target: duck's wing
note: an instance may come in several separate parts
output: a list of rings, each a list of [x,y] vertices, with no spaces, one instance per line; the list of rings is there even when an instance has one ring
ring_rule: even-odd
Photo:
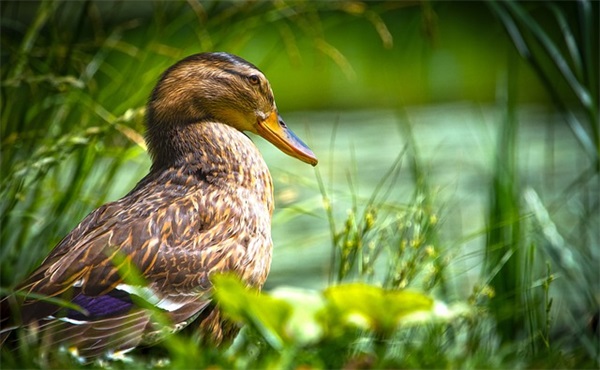
[[[213,204],[206,204],[212,197],[184,197],[170,203],[150,196],[132,203],[128,197],[105,205],[90,214],[68,235],[63,239],[41,265],[17,290],[31,296],[16,304],[18,311],[12,312],[13,322],[23,325],[35,324],[54,333],[52,339],[75,345],[86,356],[94,356],[108,348],[127,349],[136,346],[144,336],[152,332],[149,305],[160,311],[175,330],[191,321],[210,303],[210,287],[209,274],[215,271],[235,270],[244,252],[243,247],[238,241],[240,236],[244,240],[243,230],[234,230],[239,226],[228,222],[233,209],[221,210]],[[39,299],[39,295],[65,299],[82,308],[82,312],[72,309],[65,309],[54,303]],[[2,300],[2,317],[6,319],[13,297]],[[3,331],[8,330],[11,326],[3,322]]]

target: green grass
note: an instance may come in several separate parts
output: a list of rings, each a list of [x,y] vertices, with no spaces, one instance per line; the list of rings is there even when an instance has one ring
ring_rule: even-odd
[[[170,337],[157,346],[134,351],[135,362],[110,364],[117,368],[193,368],[213,366],[227,368],[367,367],[380,368],[597,368],[600,364],[598,329],[589,327],[587,320],[600,311],[599,243],[598,20],[598,3],[538,3],[490,2],[476,7],[438,3],[273,2],[157,2],[147,6],[137,2],[44,2],[40,3],[2,2],[1,97],[0,282],[7,291],[32,270],[58,241],[93,209],[126,193],[150,166],[143,142],[144,103],[159,73],[179,58],[203,50],[226,50],[246,57],[265,71],[273,83],[280,108],[315,110],[333,106],[345,109],[373,107],[392,109],[399,139],[395,151],[382,153],[380,143],[394,135],[362,117],[358,122],[307,113],[308,129],[321,141],[321,164],[313,175],[300,164],[277,165],[283,154],[271,155],[278,205],[273,231],[284,229],[291,246],[280,261],[295,267],[287,277],[271,276],[282,284],[261,295],[246,295],[232,281],[224,281],[222,300],[232,318],[246,325],[232,347],[208,348],[199,346],[196,336],[183,334]],[[441,60],[465,62],[480,76],[499,75],[495,101],[495,131],[477,140],[488,149],[467,155],[485,157],[477,174],[485,196],[483,214],[466,211],[435,178],[436,160],[452,167],[454,160],[435,156],[419,134],[424,126],[403,108],[406,101],[431,104],[447,85],[447,78],[431,79],[436,53],[454,45],[447,39],[454,34],[473,34],[472,39],[459,40],[460,51]],[[42,360],[35,338],[20,330],[17,343],[2,347],[2,368],[84,368],[63,352]],[[569,127],[569,140],[556,136],[565,132],[550,124],[524,120],[521,104],[529,100],[533,90],[545,93],[540,100]],[[478,45],[484,35],[495,34],[497,50],[468,61],[465,45]],[[302,259],[315,266],[299,266],[294,258],[315,244],[324,245],[326,260]],[[450,19],[463,12],[467,20],[493,22],[492,32],[463,23],[449,27]],[[416,305],[429,314],[413,322],[400,312]],[[288,287],[302,284],[318,270],[322,281],[306,290]],[[543,137],[535,143],[525,142],[524,131],[533,124]],[[526,158],[528,145],[542,145],[541,159]],[[531,174],[525,164],[538,160],[544,170]],[[560,168],[562,155],[573,159],[572,168]],[[337,144],[344,134],[351,137],[350,149]],[[434,299],[438,311],[415,304]],[[374,160],[390,165],[376,173]],[[362,301],[373,302],[371,306],[355,306]],[[471,223],[483,227],[472,233]],[[419,292],[417,296],[404,296],[407,291]],[[530,91],[525,81],[536,81]],[[367,141],[366,132],[378,139]]]

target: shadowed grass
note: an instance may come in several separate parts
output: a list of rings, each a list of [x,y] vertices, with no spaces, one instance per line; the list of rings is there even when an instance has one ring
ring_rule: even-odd
[[[509,74],[507,78],[506,109],[507,114],[498,145],[494,178],[490,200],[489,232],[486,250],[493,258],[487,260],[489,271],[502,263],[497,275],[492,277],[492,284],[500,297],[509,297],[504,301],[499,297],[494,307],[499,327],[505,339],[516,339],[523,335],[522,331],[527,327],[531,352],[535,357],[553,353],[549,332],[552,315],[549,284],[555,273],[567,281],[574,293],[568,295],[572,329],[582,346],[596,363],[600,363],[600,352],[597,346],[597,340],[590,337],[591,331],[584,329],[583,320],[576,318],[582,306],[587,307],[589,319],[600,310],[597,293],[598,289],[597,254],[591,250],[597,247],[597,241],[590,240],[588,236],[598,232],[597,226],[592,226],[587,220],[598,220],[599,201],[589,199],[591,193],[598,197],[597,183],[600,170],[600,135],[598,129],[598,56],[597,45],[598,23],[594,19],[592,2],[582,1],[574,4],[549,4],[529,9],[523,4],[503,2],[488,2],[489,6],[502,22],[518,53],[533,69],[586,155],[581,176],[567,188],[568,196],[558,198],[552,207],[557,215],[567,199],[577,199],[581,206],[577,216],[581,222],[577,228],[580,237],[567,237],[570,241],[566,242],[533,189],[523,190],[516,161],[518,157],[515,147],[518,137],[518,120],[515,116],[517,91],[515,87],[515,63],[509,63]],[[558,35],[549,31],[548,21],[560,27]],[[566,16],[574,11],[576,23],[568,23]],[[538,21],[538,14],[548,14],[547,22]],[[524,217],[535,217],[535,222],[525,222]],[[545,280],[541,277],[545,265],[548,269]],[[522,309],[525,315],[515,315],[514,311]],[[538,280],[543,281],[541,293]]]

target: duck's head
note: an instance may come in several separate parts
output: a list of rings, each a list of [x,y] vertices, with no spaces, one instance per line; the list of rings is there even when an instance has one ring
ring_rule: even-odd
[[[159,157],[166,137],[187,126],[209,121],[223,123],[242,131],[247,131],[260,135],[285,153],[312,165],[317,165],[316,156],[286,125],[278,112],[270,85],[263,73],[250,63],[239,57],[225,53],[203,53],[190,56],[178,62],[164,72],[153,92],[148,105],[147,120],[148,127],[147,138],[150,153],[155,160]]]

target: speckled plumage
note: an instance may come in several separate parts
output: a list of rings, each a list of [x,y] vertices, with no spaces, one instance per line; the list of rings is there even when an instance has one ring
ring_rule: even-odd
[[[170,324],[168,330],[177,331],[197,319],[200,330],[208,340],[217,343],[236,332],[234,325],[223,322],[218,311],[211,302],[210,274],[228,271],[236,273],[250,286],[260,288],[267,278],[271,260],[271,217],[273,210],[272,180],[265,162],[254,144],[242,131],[258,132],[285,152],[314,165],[317,161],[311,151],[289,131],[278,115],[268,82],[256,67],[238,57],[223,53],[204,53],[184,59],[165,72],[154,90],[148,105],[147,140],[153,163],[151,170],[124,198],[102,206],[91,213],[58,244],[37,270],[16,289],[21,291],[66,299],[82,307],[84,312],[64,308],[33,298],[24,299],[13,295],[2,299],[2,340],[16,326],[28,326],[42,334],[42,341],[50,346],[64,345],[86,359],[133,348],[142,342],[150,342],[162,337],[147,304],[164,314]]]

